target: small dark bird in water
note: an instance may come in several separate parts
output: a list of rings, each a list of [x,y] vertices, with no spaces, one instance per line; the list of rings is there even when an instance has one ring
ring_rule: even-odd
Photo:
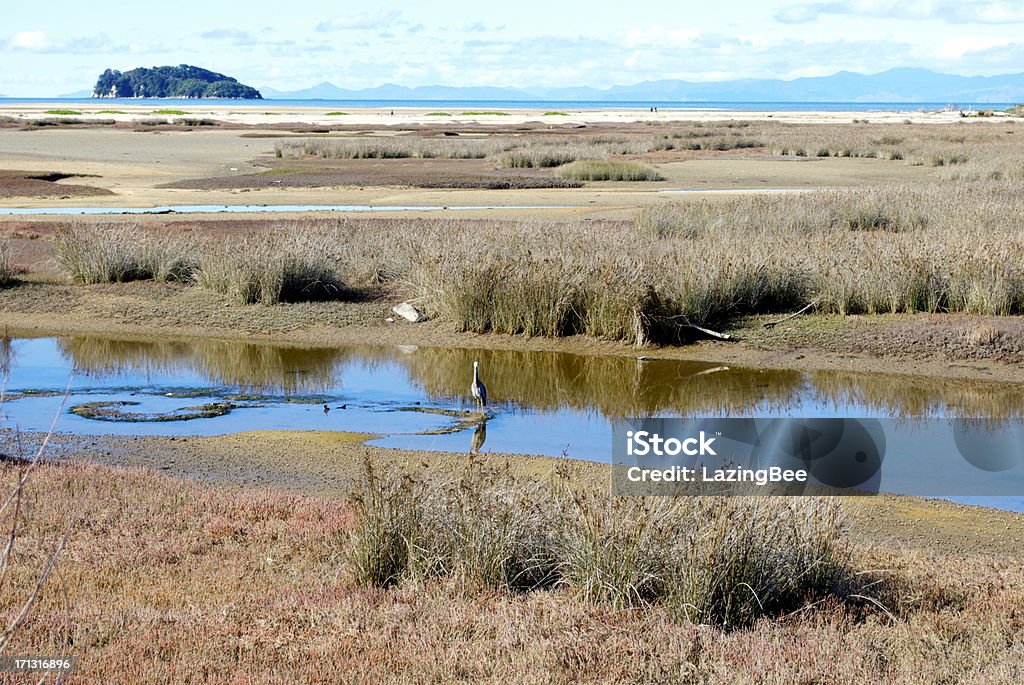
[[[479,377],[478,370],[478,362],[474,360],[473,373],[473,380],[471,386],[471,394],[477,404],[482,407],[486,407],[487,403],[487,391],[485,385]]]
[[[330,407],[326,404],[323,405],[323,410],[325,414],[328,414],[330,410]]]
[[[336,407],[338,409],[344,410],[347,409],[347,404],[343,404]]]

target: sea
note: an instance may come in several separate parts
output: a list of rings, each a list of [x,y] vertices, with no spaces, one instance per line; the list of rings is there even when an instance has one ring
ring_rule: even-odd
[[[669,110],[783,111],[934,111],[949,108],[967,111],[984,109],[999,110],[1011,108],[1014,103],[884,102],[762,102],[712,101],[581,101],[525,100],[380,100],[280,99],[247,100],[154,98],[137,99],[129,98],[94,99],[90,98],[24,98],[0,97],[0,105],[58,104],[63,105],[104,104],[112,108],[117,105],[145,105],[149,103],[173,107],[220,106],[235,108],[250,107],[263,109],[307,107],[323,107],[341,109],[360,109],[417,108],[499,110],[508,109],[576,110],[627,109],[648,110],[652,107]]]

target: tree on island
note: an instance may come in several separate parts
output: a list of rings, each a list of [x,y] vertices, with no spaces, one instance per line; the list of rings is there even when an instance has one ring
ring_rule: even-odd
[[[170,66],[147,68],[139,68],[124,72],[108,69],[99,76],[92,97],[103,98],[115,97],[122,98],[207,98],[262,99],[262,95],[254,88],[241,84],[235,78],[195,66],[182,65],[175,67]]]

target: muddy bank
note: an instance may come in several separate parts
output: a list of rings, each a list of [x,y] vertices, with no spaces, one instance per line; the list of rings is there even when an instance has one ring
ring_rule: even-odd
[[[13,334],[33,336],[72,334],[94,334],[143,337],[164,336],[238,339],[324,346],[356,343],[522,350],[546,350],[588,354],[699,360],[755,367],[828,370],[1024,382],[1024,318],[958,315],[801,316],[769,329],[762,324],[780,317],[752,317],[738,321],[727,331],[735,338],[729,342],[705,341],[682,347],[638,348],[610,341],[578,336],[556,339],[459,332],[442,320],[410,325],[401,319],[388,323],[396,299],[385,294],[373,301],[301,303],[270,306],[241,306],[200,288],[144,282],[87,286],[56,284],[52,276],[36,275],[17,285],[0,290],[0,325]]]
[[[100,464],[124,468],[140,468],[229,488],[240,487],[317,496],[336,500],[349,497],[358,487],[367,457],[385,474],[416,473],[428,477],[448,477],[464,471],[469,455],[389,449],[362,445],[367,434],[331,432],[256,431],[215,437],[57,436],[47,454],[49,460],[68,463],[90,458]],[[1019,556],[1024,545],[1024,514],[911,497],[881,495],[876,497],[844,498],[851,539],[860,544],[897,549],[918,549],[949,555],[988,554]],[[566,460],[543,457],[492,453],[475,457],[492,466],[509,466],[515,474],[539,478],[548,476]],[[607,464],[571,461],[567,463],[573,480],[603,487],[609,477]],[[0,434],[0,445],[10,455],[14,436],[6,430]],[[42,437],[37,434],[20,435],[22,449],[28,449]]]
[[[485,189],[495,190],[512,189],[575,188],[583,186],[582,182],[563,179],[548,170],[512,170],[497,168],[490,162],[478,159],[464,160],[432,159],[356,159],[342,162],[312,162],[305,160],[290,160],[286,163],[271,163],[272,170],[264,173],[181,180],[160,186],[166,188],[209,190],[213,189],[250,190],[281,188],[357,187],[374,186],[405,186],[418,188]]]
[[[36,171],[0,170],[0,199],[15,198],[54,198],[63,199],[77,197],[91,197],[114,194],[108,189],[89,185],[70,183],[62,183],[65,179],[82,177],[84,175],[71,173]]]

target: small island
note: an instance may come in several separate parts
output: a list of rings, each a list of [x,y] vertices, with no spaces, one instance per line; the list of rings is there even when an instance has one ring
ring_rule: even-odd
[[[181,65],[147,68],[138,68],[125,72],[108,69],[98,78],[92,97],[97,98],[186,98],[262,99],[260,92],[254,88],[240,83],[235,78],[195,66]]]

